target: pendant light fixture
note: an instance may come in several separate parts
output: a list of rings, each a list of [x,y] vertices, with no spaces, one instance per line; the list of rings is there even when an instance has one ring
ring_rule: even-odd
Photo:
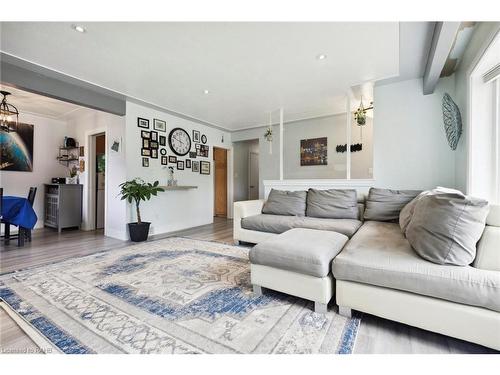
[[[4,91],[0,91],[0,93],[3,97],[0,106],[0,129],[7,132],[16,131],[18,126],[19,120],[19,112],[17,108],[13,105],[7,102],[7,96],[12,94],[10,92]]]

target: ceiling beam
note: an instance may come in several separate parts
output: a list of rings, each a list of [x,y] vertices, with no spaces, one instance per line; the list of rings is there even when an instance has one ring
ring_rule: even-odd
[[[423,91],[424,95],[432,94],[436,86],[448,56],[454,43],[458,30],[460,26],[460,22],[437,22],[435,26],[431,45],[425,71],[423,78]]]

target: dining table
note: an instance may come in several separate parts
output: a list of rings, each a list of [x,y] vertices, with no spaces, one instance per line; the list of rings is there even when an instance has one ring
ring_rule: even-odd
[[[18,240],[18,246],[24,246],[25,234],[27,230],[32,230],[36,225],[38,218],[31,204],[27,198],[15,196],[2,196],[1,215],[1,223],[5,225],[4,236],[4,241],[7,246],[11,238],[10,231],[10,224],[19,227]]]

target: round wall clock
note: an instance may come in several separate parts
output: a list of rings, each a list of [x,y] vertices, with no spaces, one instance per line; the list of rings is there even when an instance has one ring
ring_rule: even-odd
[[[207,138],[205,134],[204,133],[201,137],[201,142],[204,144],[206,144],[207,140]]]
[[[168,142],[171,149],[176,155],[181,156],[188,154],[191,148],[191,139],[188,133],[184,129],[180,128],[173,128],[169,134],[168,138]]]

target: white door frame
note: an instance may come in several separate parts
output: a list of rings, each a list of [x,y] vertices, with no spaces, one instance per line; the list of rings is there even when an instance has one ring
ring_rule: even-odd
[[[86,198],[86,218],[84,218],[84,225],[85,230],[96,230],[96,222],[95,218],[96,212],[96,192],[94,188],[96,184],[96,175],[95,160],[96,156],[95,151],[95,139],[97,135],[105,134],[105,170],[107,170],[108,157],[108,138],[106,134],[106,127],[89,130],[85,134],[85,146],[87,150],[85,158],[86,170],[84,181],[85,181],[84,188],[84,194]],[[108,179],[105,179],[105,194],[104,233],[106,236],[107,218],[107,213]]]

